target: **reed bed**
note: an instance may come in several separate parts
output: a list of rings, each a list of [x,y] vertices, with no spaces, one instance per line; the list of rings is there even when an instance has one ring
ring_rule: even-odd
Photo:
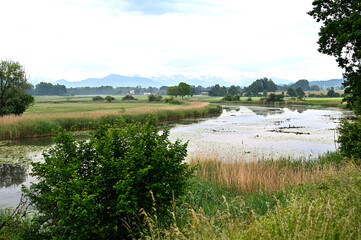
[[[292,187],[307,183],[311,183],[337,172],[337,168],[332,164],[327,165],[323,164],[315,164],[311,166],[312,163],[302,163],[300,159],[293,162],[284,159],[275,161],[269,160],[264,160],[247,162],[241,159],[236,161],[232,160],[226,161],[215,158],[203,157],[201,155],[190,160],[191,165],[196,165],[197,167],[196,175],[203,179],[211,182],[217,185],[226,187],[230,192],[239,193],[251,194],[255,192],[266,191],[270,192],[275,191],[280,191],[288,187]]]
[[[221,185],[204,185],[204,190],[193,190],[189,195],[198,194],[197,200],[186,203],[173,209],[172,213],[173,219],[172,223],[165,227],[153,216],[147,216],[149,231],[146,235],[145,239],[361,239],[361,208],[360,204],[361,188],[361,168],[350,161],[343,161],[339,159],[340,155],[327,154],[311,164],[297,160],[296,163],[282,159],[278,162],[258,162],[241,164],[234,162],[229,162],[224,164],[212,159],[208,161],[199,161],[197,175],[203,178],[201,182],[214,181]],[[216,189],[222,186],[227,188],[228,178],[215,176],[223,173],[236,178],[243,174],[247,175],[243,180],[250,182],[250,186],[255,186],[251,193],[246,193],[244,189],[233,198],[224,191],[219,204],[212,193]],[[270,179],[266,183],[263,176],[251,177],[249,173],[257,175],[268,175],[263,166],[274,168],[270,171],[292,172],[286,175],[295,181],[287,180],[285,185],[283,189],[277,181]],[[311,170],[317,170],[312,172],[316,176],[301,177],[297,174],[292,178],[293,172],[311,172]],[[202,174],[205,164],[210,169],[217,171],[211,176]],[[204,207],[206,203],[211,203],[217,210],[210,214]],[[260,185],[263,185],[263,189],[275,189],[268,196],[263,198],[265,191],[261,190]],[[208,190],[208,197],[198,193]],[[265,207],[269,209],[264,212],[257,209]],[[259,182],[259,184],[252,184],[252,182]],[[234,170],[230,169],[232,165]],[[304,165],[303,169],[300,165]]]
[[[154,117],[160,121],[180,119],[186,117],[191,117],[204,116],[208,114],[218,113],[222,110],[219,106],[213,105],[209,105],[209,103],[199,102],[193,102],[185,106],[176,106],[158,107],[157,104],[153,104],[152,107],[142,105],[138,106],[133,104],[131,108],[120,108],[115,110],[82,111],[67,113],[58,113],[54,112],[50,114],[30,114],[19,116],[15,116],[13,115],[0,118],[0,139],[14,139],[28,137],[34,137],[47,136],[52,134],[52,130],[61,127],[68,129],[74,128],[74,130],[85,130],[90,129],[94,123],[113,123],[122,118],[127,122],[136,121],[143,121],[148,117]]]

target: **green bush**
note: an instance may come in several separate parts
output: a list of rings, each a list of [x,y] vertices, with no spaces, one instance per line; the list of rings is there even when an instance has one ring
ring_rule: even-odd
[[[136,237],[144,226],[142,211],[153,213],[156,207],[156,213],[159,218],[169,219],[168,212],[173,200],[183,193],[192,171],[184,161],[187,144],[182,144],[178,141],[171,143],[168,139],[169,131],[159,127],[148,121],[144,126],[140,123],[96,126],[90,137],[90,141],[78,141],[69,133],[61,129],[57,129],[57,135],[54,139],[55,145],[43,154],[44,158],[44,163],[34,163],[32,171],[39,181],[31,185],[29,189],[23,189],[30,200],[39,213],[38,217],[34,218],[38,225],[37,235],[50,235],[58,239],[122,239],[128,237]]]
[[[172,98],[166,98],[164,99],[166,103],[178,105],[182,104],[182,102],[178,100],[171,97]]]
[[[110,96],[106,96],[105,99],[106,101],[110,103],[111,101],[115,100],[115,98]]]
[[[137,100],[131,95],[126,95],[121,99],[124,100]]]
[[[231,94],[226,94],[223,98],[222,100],[227,101],[232,101],[233,97]]]
[[[161,102],[162,100],[162,96],[158,95],[154,95],[152,94],[148,96],[148,101],[151,102]]]
[[[102,101],[105,99],[103,97],[99,96],[94,96],[92,99],[92,101]]]
[[[240,100],[240,96],[241,95],[237,94],[233,96],[232,101],[239,101]]]
[[[352,122],[347,119],[344,119],[341,123],[339,129],[338,127],[339,134],[338,143],[340,144],[339,149],[342,155],[343,155],[350,158],[352,157],[356,159],[361,159],[361,120],[360,118],[355,121]]]

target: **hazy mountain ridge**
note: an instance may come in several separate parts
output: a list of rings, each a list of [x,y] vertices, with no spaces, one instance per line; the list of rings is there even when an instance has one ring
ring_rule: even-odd
[[[223,78],[212,76],[207,76],[193,77],[181,75],[175,75],[167,76],[163,75],[150,77],[128,76],[124,76],[115,74],[111,74],[103,78],[90,78],[79,81],[71,82],[63,79],[55,81],[50,80],[46,81],[46,79],[38,77],[30,79],[29,82],[35,85],[41,81],[50,82],[54,84],[59,84],[64,85],[68,88],[73,87],[98,87],[102,86],[123,87],[134,87],[139,86],[146,87],[150,87],[172,86],[177,85],[181,82],[185,82],[190,85],[208,87],[213,86],[217,84],[228,87],[232,85],[246,87],[259,78],[242,78],[241,83],[233,82],[226,82]],[[332,87],[337,87],[342,86],[343,79],[330,79],[332,80],[318,81],[310,81],[310,85],[317,85],[323,90]],[[294,81],[275,77],[271,77],[272,81],[277,85],[289,85],[294,83]]]

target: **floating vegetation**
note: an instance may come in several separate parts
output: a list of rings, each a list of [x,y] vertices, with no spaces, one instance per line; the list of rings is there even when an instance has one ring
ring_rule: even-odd
[[[9,141],[3,142],[4,141],[0,142],[0,164],[4,164],[4,163],[8,164],[19,165],[28,165],[35,160],[35,161],[41,159],[41,152],[47,148],[46,146],[23,145],[14,145],[10,144],[13,142]]]

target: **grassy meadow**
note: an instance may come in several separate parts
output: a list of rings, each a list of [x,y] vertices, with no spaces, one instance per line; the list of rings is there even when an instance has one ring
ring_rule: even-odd
[[[127,101],[122,101],[120,97],[116,98],[113,102],[109,103],[103,102],[93,102],[89,96],[65,97],[36,97],[34,105],[29,108],[23,115],[17,116],[13,115],[0,117],[0,139],[12,139],[28,137],[37,137],[51,135],[53,129],[60,127],[69,129],[75,126],[75,130],[86,130],[91,128],[92,124],[97,122],[106,123],[112,123],[121,117],[127,121],[143,121],[149,116],[156,117],[159,121],[172,120],[187,117],[203,116],[208,114],[219,113],[222,108],[205,102],[191,101],[186,101],[181,104],[177,105],[165,103],[154,103],[148,102],[146,96],[137,97],[139,100]]]

